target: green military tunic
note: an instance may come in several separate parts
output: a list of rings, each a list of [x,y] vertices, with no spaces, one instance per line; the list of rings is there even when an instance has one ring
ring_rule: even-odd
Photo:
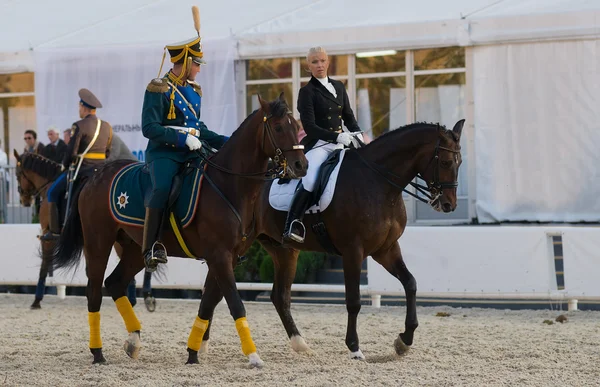
[[[163,78],[154,80],[149,84],[145,93],[142,112],[142,131],[144,136],[149,139],[145,156],[152,182],[152,191],[146,203],[146,207],[153,208],[164,208],[167,202],[173,178],[179,170],[182,163],[199,158],[198,153],[190,151],[185,142],[188,135],[194,135],[213,148],[220,149],[228,137],[210,131],[200,119],[201,103],[201,91],[200,86],[193,82],[185,82],[181,85],[169,82],[167,75]],[[171,95],[174,96],[174,109],[171,111]],[[188,128],[190,132],[180,129],[168,127],[171,126]],[[174,117],[169,118],[170,113],[174,113]],[[172,87],[176,87],[175,94]]]

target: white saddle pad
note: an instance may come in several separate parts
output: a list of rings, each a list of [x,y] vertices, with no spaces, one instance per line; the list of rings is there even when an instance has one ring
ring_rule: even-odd
[[[269,193],[269,204],[276,210],[288,212],[289,210],[294,193],[301,179],[293,179],[287,184],[279,185],[278,183],[279,179],[274,180]],[[319,211],[322,212],[328,207],[332,200],[340,168],[343,161],[346,150],[344,148],[341,152],[339,161],[332,173],[318,204],[313,206],[307,210],[307,213]]]

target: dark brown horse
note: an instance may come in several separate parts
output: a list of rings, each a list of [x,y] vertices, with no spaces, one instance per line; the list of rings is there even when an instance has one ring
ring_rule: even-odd
[[[39,220],[41,228],[41,235],[45,234],[48,230],[49,226],[49,221],[48,202],[45,200],[48,189],[56,178],[61,172],[61,165],[40,155],[33,153],[25,153],[21,155],[14,149],[14,155],[17,161],[16,175],[21,206],[30,207],[35,197],[39,195],[42,199],[39,214]],[[52,253],[56,244],[52,241],[45,242],[40,240],[41,246],[40,252],[42,260],[39,273],[38,284],[45,283],[46,278],[51,267]],[[43,294],[37,294],[35,299],[31,306],[32,309],[39,309]]]
[[[48,202],[46,199],[47,192],[54,181],[61,173],[61,165],[53,161],[38,154],[32,153],[25,153],[21,155],[14,149],[14,156],[17,161],[16,176],[21,205],[25,207],[30,207],[34,199],[38,195],[42,197],[39,215],[39,219],[42,236],[49,230],[49,212]],[[51,263],[56,243],[56,241],[44,241],[40,240],[41,247],[40,251],[42,261],[39,273],[38,284],[45,283],[48,274],[52,267]],[[43,294],[37,294],[35,299],[31,306],[32,309],[39,309],[41,301],[43,297]],[[116,242],[114,246],[118,256],[122,257],[122,247]]]
[[[297,140],[299,126],[291,114],[282,94],[279,99],[268,103],[259,98],[261,108],[250,115],[209,162],[205,174],[205,183],[208,175],[214,184],[201,184],[197,214],[190,225],[183,230],[183,237],[192,252],[207,261],[209,271],[199,310],[188,340],[189,363],[198,363],[197,353],[213,315],[215,292],[224,295],[239,334],[243,351],[252,366],[261,366],[262,362],[256,351],[245,315],[245,309],[236,287],[233,269],[238,257],[246,251],[255,237],[255,222],[254,209],[262,187],[270,158],[277,164],[277,168],[291,177],[302,177],[306,174],[307,162]],[[135,274],[145,267],[141,252],[142,229],[118,223],[112,218],[109,206],[109,186],[114,176],[127,162],[114,161],[103,166],[75,195],[71,212],[63,230],[55,256],[56,267],[70,267],[77,264],[83,249],[87,265],[88,286],[87,290],[90,331],[90,348],[95,362],[103,362],[99,312],[102,300],[102,285],[111,247],[116,240],[123,246],[123,255],[116,268],[104,282],[124,320],[129,336],[125,344],[126,353],[134,359],[139,355],[141,326],[125,294],[125,289]],[[163,241],[171,256],[186,256],[172,231],[165,230]]]
[[[416,312],[416,281],[405,265],[398,242],[406,227],[407,217],[401,190],[417,176],[421,176],[427,183],[431,205],[436,211],[451,212],[457,207],[456,193],[458,172],[461,163],[460,138],[464,120],[459,120],[451,131],[436,124],[417,123],[405,126],[380,137],[361,149],[347,151],[340,170],[333,200],[321,216],[333,244],[343,258],[343,265],[348,316],[346,343],[350,351],[350,358],[365,359],[360,349],[357,331],[357,317],[361,308],[359,287],[362,261],[369,255],[401,282],[405,290],[407,307],[405,329],[394,342],[397,354],[404,353],[413,342],[413,336],[418,324]],[[295,274],[299,250],[326,252],[311,228],[318,220],[316,215],[306,215],[304,222],[307,232],[305,243],[282,246],[281,241],[286,213],[274,210],[269,203],[269,192],[271,184],[265,184],[256,207],[258,239],[273,258],[275,275],[271,299],[283,323],[294,351],[304,352],[309,349],[297,328],[290,311],[291,287]]]

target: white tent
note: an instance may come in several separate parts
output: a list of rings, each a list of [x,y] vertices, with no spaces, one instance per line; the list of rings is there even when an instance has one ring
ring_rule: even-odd
[[[303,56],[308,47],[321,44],[332,53],[349,53],[390,48],[398,50],[460,45],[467,47],[468,120],[471,137],[469,165],[473,173],[471,198],[476,200],[477,216],[481,222],[532,220],[547,221],[600,221],[600,185],[583,183],[596,180],[600,157],[592,145],[600,143],[600,88],[595,87],[600,82],[600,3],[596,0],[474,0],[441,1],[375,0],[371,2],[340,0],[261,1],[257,4],[242,0],[202,1],[107,0],[96,4],[82,4],[73,0],[40,1],[34,0],[0,1],[0,10],[6,22],[0,25],[0,35],[11,38],[0,41],[0,72],[35,68],[38,126],[48,125],[52,119],[64,120],[53,124],[64,125],[72,121],[72,107],[65,102],[71,100],[80,86],[96,90],[107,107],[103,112],[115,124],[130,127],[138,126],[142,92],[148,80],[156,76],[164,44],[191,37],[194,33],[188,8],[193,4],[200,6],[204,47],[209,64],[199,76],[206,94],[203,115],[211,129],[225,133],[234,129],[236,98],[234,60],[268,57]]]
[[[600,2],[593,0],[482,0],[436,1],[378,0],[367,3],[342,0],[319,0],[235,34],[239,42],[239,54],[241,58],[292,56],[302,56],[308,47],[318,44],[327,47],[330,52],[354,52],[362,50],[395,49],[408,49],[460,45],[468,45],[549,39],[598,36],[600,32]]]

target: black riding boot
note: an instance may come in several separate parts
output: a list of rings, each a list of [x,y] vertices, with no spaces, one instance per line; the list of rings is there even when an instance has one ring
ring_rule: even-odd
[[[287,217],[284,229],[283,242],[292,242],[303,243],[305,238],[305,228],[302,222],[304,214],[309,207],[309,203],[312,196],[312,192],[306,191],[301,185],[295,193]]]
[[[47,233],[40,237],[40,240],[45,241],[49,241],[58,240],[60,236],[60,220],[58,208],[57,203],[49,202],[49,229]]]
[[[162,225],[162,218],[164,211],[163,209],[151,208],[146,208],[142,248],[146,269],[149,272],[154,272],[160,263],[167,263],[167,256],[164,246],[158,240]]]

